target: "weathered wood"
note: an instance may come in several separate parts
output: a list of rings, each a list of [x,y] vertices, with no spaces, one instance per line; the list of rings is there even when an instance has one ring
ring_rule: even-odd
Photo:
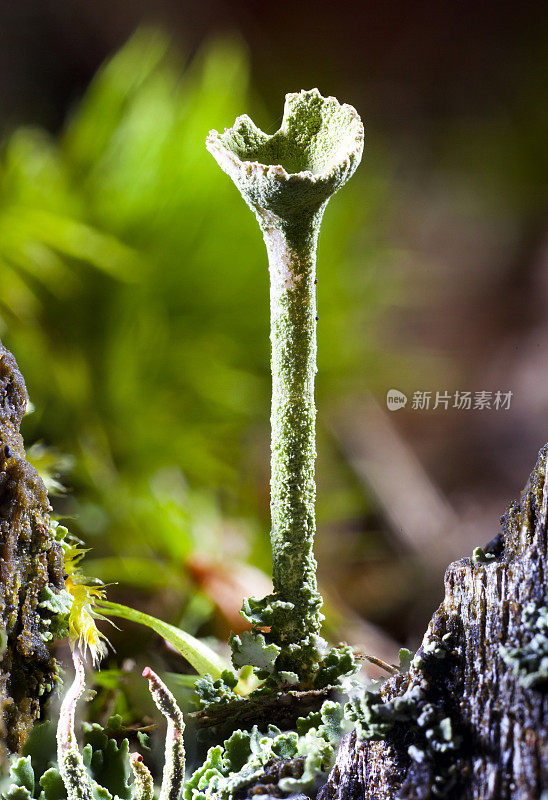
[[[544,446],[519,502],[514,502],[502,519],[503,533],[474,558],[465,558],[450,565],[445,575],[445,600],[432,618],[422,644],[408,672],[390,679],[381,690],[381,701],[372,711],[390,728],[382,741],[358,741],[355,733],[344,738],[333,770],[319,800],[428,800],[437,796],[462,800],[539,800],[548,789],[547,678],[547,628],[541,612],[548,604],[546,580],[548,486],[546,468],[548,446]],[[365,729],[365,735],[371,734],[374,726]]]
[[[333,686],[324,689],[303,691],[293,690],[283,691],[227,702],[212,703],[206,708],[189,715],[190,721],[194,723],[203,741],[217,742],[229,737],[236,729],[249,730],[256,724],[261,730],[267,730],[269,725],[275,725],[284,730],[294,728],[298,718],[319,710],[325,700],[332,696]]]
[[[5,749],[15,752],[20,749],[40,712],[41,705],[56,682],[56,664],[44,641],[44,623],[38,605],[42,591],[49,585],[52,589],[64,587],[61,546],[54,541],[50,529],[50,507],[46,489],[36,470],[25,460],[25,450],[19,429],[28,401],[25,385],[14,358],[0,343],[0,636],[2,645],[0,655],[0,757]]]

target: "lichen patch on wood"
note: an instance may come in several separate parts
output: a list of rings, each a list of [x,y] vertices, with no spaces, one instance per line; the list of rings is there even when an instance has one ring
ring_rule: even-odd
[[[359,741],[354,733],[343,740],[335,768],[321,794],[321,800],[430,800],[440,796],[456,800],[536,800],[548,785],[548,696],[542,676],[530,681],[524,680],[522,660],[517,667],[507,653],[537,658],[543,644],[538,637],[543,635],[541,609],[547,605],[547,513],[548,483],[546,469],[548,450],[545,446],[520,498],[504,514],[502,540],[484,548],[493,558],[466,558],[450,565],[445,575],[445,599],[431,621],[423,642],[407,673],[390,679],[383,687],[379,699],[387,725],[381,741]],[[415,710],[407,707],[398,719],[396,704],[416,689],[420,691]]]
[[[20,750],[40,712],[41,706],[58,679],[55,661],[44,642],[40,603],[41,593],[48,587],[53,591],[64,588],[62,551],[51,532],[50,507],[46,489],[36,470],[26,461],[20,426],[28,401],[25,385],[14,358],[0,343],[0,619],[3,649],[0,659],[0,738],[3,749],[14,752]]]

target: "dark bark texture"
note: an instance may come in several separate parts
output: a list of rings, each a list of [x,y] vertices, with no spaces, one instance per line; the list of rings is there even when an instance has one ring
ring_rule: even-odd
[[[332,695],[332,686],[325,689],[304,691],[289,691],[263,695],[257,698],[252,697],[230,703],[223,702],[211,704],[207,708],[191,714],[190,718],[195,724],[202,741],[213,744],[229,737],[236,729],[248,730],[256,724],[262,730],[267,730],[269,725],[277,725],[281,730],[294,729],[298,718],[319,710],[325,700],[330,699]]]
[[[36,470],[26,461],[20,426],[28,401],[25,385],[14,358],[0,343],[0,633],[1,644],[0,665],[0,754],[19,751],[39,715],[42,703],[54,686],[56,679],[56,664],[44,641],[44,624],[38,604],[43,590],[48,586],[53,590],[64,587],[61,545],[55,542],[50,531],[50,507],[46,489]]]
[[[369,698],[369,721],[358,732],[343,738],[335,767],[320,794],[320,800],[423,800],[440,797],[462,800],[545,800],[548,796],[547,685],[548,649],[546,568],[548,487],[546,469],[548,449],[545,445],[519,501],[513,503],[502,518],[502,533],[482,550],[449,566],[445,578],[445,600],[432,618],[422,644],[408,672],[386,681],[379,696]]]

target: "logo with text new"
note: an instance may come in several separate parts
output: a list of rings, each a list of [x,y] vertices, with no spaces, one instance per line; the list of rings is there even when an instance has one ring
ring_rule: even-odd
[[[395,411],[404,408],[407,403],[408,398],[405,394],[400,391],[396,389],[390,389],[387,393],[386,398],[386,402],[387,408],[391,411]]]

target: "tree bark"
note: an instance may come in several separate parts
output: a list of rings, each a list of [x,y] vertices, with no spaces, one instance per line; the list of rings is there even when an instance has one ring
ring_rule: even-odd
[[[355,733],[343,738],[335,766],[318,800],[426,800],[439,797],[467,800],[542,800],[548,797],[547,685],[548,667],[547,587],[546,582],[548,481],[546,468],[548,445],[543,448],[519,501],[513,502],[501,520],[503,531],[482,550],[450,565],[445,574],[445,598],[430,623],[421,646],[408,671],[387,681],[371,710],[372,724],[363,726],[361,742]],[[379,723],[387,727],[382,739],[377,741],[365,738],[379,733]]]
[[[23,378],[12,355],[0,344],[0,649],[0,759],[8,751],[19,751],[39,715],[42,703],[52,690],[57,679],[56,662],[46,646],[47,626],[44,622],[45,615],[39,606],[43,590],[49,587],[53,590],[64,588],[62,551],[50,530],[50,507],[46,489],[36,470],[26,461],[23,443],[19,428],[27,406],[28,398]]]

